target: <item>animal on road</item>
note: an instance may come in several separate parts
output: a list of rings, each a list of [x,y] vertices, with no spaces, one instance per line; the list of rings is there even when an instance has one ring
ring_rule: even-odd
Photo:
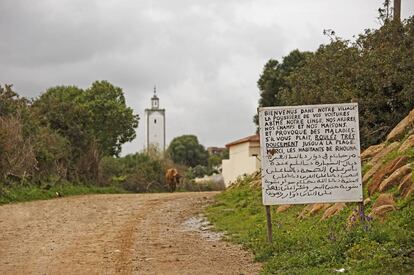
[[[165,179],[168,186],[170,192],[174,192],[175,191],[177,186],[179,183],[181,176],[175,168],[172,168],[168,169],[165,175]]]

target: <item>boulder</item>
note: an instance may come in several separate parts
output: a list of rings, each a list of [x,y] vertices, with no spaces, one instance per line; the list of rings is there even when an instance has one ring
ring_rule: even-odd
[[[379,207],[378,207],[372,210],[371,215],[370,213],[369,217],[377,217],[382,218],[384,217],[386,213],[396,210],[395,206],[391,205],[384,205]]]
[[[374,204],[372,208],[372,212],[369,215],[369,217],[375,218],[382,218],[386,215],[385,214],[391,211],[396,210],[395,203],[394,198],[393,200],[393,195],[389,193],[385,194],[381,194],[377,199]]]
[[[310,204],[306,205],[298,216],[298,218],[302,219],[303,218],[306,216],[308,216],[308,214],[312,208],[313,206],[313,204]]]
[[[404,198],[407,198],[411,196],[414,192],[414,187],[413,186],[409,189],[408,190],[404,196]]]
[[[301,219],[306,217],[307,216],[311,216],[317,213],[322,210],[324,210],[330,206],[332,204],[315,203],[317,204],[310,204],[305,207],[301,212],[298,217]]]
[[[370,169],[365,173],[362,180],[364,185],[365,184],[369,181],[369,180],[382,166],[382,162],[379,162],[377,163]]]
[[[392,187],[401,183],[403,178],[408,174],[411,173],[412,169],[411,166],[413,165],[410,163],[401,167],[396,170],[387,178],[381,183],[378,189],[381,192],[387,190]]]
[[[378,188],[383,181],[385,179],[390,175],[396,170],[405,165],[406,165],[409,159],[407,156],[401,156],[396,158],[388,163],[382,168],[377,170],[377,172],[372,176],[372,180],[368,186],[368,191],[370,195],[371,195],[378,190]]]
[[[289,204],[285,204],[287,205],[281,205],[277,208],[276,212],[279,213],[281,213],[285,211],[291,207],[291,205]]]
[[[414,188],[414,186],[412,178],[412,173],[409,173],[404,177],[402,181],[398,187],[398,189],[400,192],[401,196],[406,198],[406,196],[410,191],[410,190]]]
[[[379,196],[375,202],[372,208],[374,209],[385,205],[391,205],[395,206],[395,202],[393,198],[393,195],[389,193],[384,193]]]
[[[387,136],[386,141],[391,142],[397,140],[405,136],[406,133],[411,131],[414,127],[414,109],[401,121],[397,125]]]
[[[373,157],[381,151],[385,146],[385,144],[383,143],[377,145],[373,145],[364,150],[361,155],[361,159],[364,160],[369,159]]]
[[[309,214],[309,215],[313,215],[317,213],[322,210],[324,210],[330,207],[332,205],[330,204],[316,203],[318,204],[313,204],[313,206],[310,211]]]
[[[337,214],[343,210],[346,206],[346,204],[344,203],[335,203],[335,204],[326,209],[321,219],[321,220],[325,220]]]
[[[400,147],[398,151],[400,152],[404,152],[409,149],[414,147],[414,134],[412,135],[410,135],[403,143]]]
[[[391,152],[397,149],[400,145],[400,143],[398,142],[394,142],[385,147],[379,152],[370,160],[369,164],[374,165],[381,161],[383,157],[384,157]]]

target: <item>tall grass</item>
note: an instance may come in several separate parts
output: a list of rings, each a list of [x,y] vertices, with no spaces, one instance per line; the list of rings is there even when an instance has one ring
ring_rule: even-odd
[[[251,179],[247,178],[236,187],[217,195],[215,204],[206,209],[206,214],[217,230],[225,231],[230,240],[239,243],[252,250],[257,260],[264,263],[262,274],[331,274],[343,268],[350,274],[409,274],[414,271],[414,206],[413,199],[405,200],[398,205],[399,210],[389,214],[385,221],[374,220],[347,229],[347,217],[357,205],[350,204],[340,214],[325,221],[320,221],[321,214],[298,220],[298,215],[304,206],[295,206],[282,213],[272,212],[273,235],[274,243],[269,245],[266,241],[266,223],[264,207],[261,202],[261,192],[259,188],[250,185]]]
[[[123,193],[128,192],[116,185],[104,187],[99,187],[95,185],[85,185],[77,184],[65,183],[63,184],[58,184],[46,189],[43,187],[31,185],[14,185],[9,187],[5,187],[0,185],[0,205],[3,204],[15,202],[19,202],[48,199],[58,197],[58,193],[61,196],[67,196],[87,194],[100,194]]]

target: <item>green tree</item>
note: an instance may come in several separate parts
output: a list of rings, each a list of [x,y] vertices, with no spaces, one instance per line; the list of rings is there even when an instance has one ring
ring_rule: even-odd
[[[207,165],[208,153],[205,149],[203,145],[199,144],[198,138],[194,135],[181,135],[183,136],[176,137],[172,140],[169,146],[167,151],[173,161],[177,163],[186,165],[192,167],[199,165]]]
[[[362,148],[381,142],[389,131],[414,107],[414,54],[414,20],[411,18],[402,24],[398,22],[388,21],[378,30],[367,30],[353,43],[336,38],[327,45],[323,45],[308,59],[304,65],[291,73],[287,79],[287,84],[280,94],[281,101],[286,105],[299,105],[327,103],[341,103],[355,101],[359,104],[361,142]]]
[[[280,92],[288,86],[287,77],[293,72],[304,65],[308,57],[312,55],[310,52],[301,52],[298,50],[294,50],[284,57],[282,63],[279,63],[277,60],[271,59],[266,63],[257,83],[260,92],[259,107],[278,106],[284,105],[284,102],[280,98]],[[257,126],[258,124],[258,118],[255,114],[254,121]]]
[[[81,101],[82,105],[87,109],[91,120],[90,128],[100,147],[102,154],[106,156],[110,156],[114,155],[118,156],[121,151],[122,144],[133,140],[136,136],[135,130],[138,126],[139,116],[133,114],[133,110],[126,106],[125,98],[122,89],[113,85],[106,81],[97,81],[82,94]]]

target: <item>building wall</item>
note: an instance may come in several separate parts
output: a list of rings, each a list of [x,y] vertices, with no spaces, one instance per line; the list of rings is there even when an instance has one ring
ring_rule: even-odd
[[[147,147],[152,145],[157,147],[161,150],[165,150],[165,112],[162,110],[147,110],[147,143]]]
[[[234,145],[229,148],[229,160],[222,160],[222,173],[226,187],[230,185],[240,176],[246,174],[250,174],[260,169],[260,162],[256,156],[259,156],[260,152],[260,147],[259,142],[246,142]]]

